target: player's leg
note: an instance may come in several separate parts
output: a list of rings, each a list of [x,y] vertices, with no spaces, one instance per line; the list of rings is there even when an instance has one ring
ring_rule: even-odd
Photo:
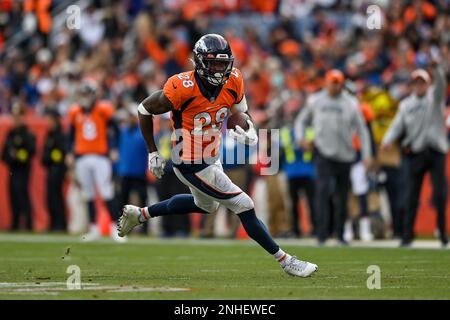
[[[33,226],[32,219],[31,198],[30,200],[29,187],[28,189],[29,183],[30,169],[25,169],[21,172],[20,185],[20,201],[22,214],[24,215],[26,228],[28,231],[32,231]]]
[[[333,184],[333,178],[329,164],[326,162],[327,160],[319,156],[318,155],[316,164],[317,172],[317,177],[315,183],[315,190],[316,192],[315,203],[317,215],[317,233],[319,244],[323,244],[329,236],[329,230],[331,211],[331,199]]]
[[[280,264],[284,271],[291,275],[305,277],[310,275],[317,270],[317,265],[302,261],[284,252],[274,240],[263,223],[257,217],[254,208],[254,204],[251,198],[230,180],[228,176],[224,173],[220,161],[199,172],[193,173],[183,174],[184,179],[186,179],[192,187],[204,195],[205,198],[210,198],[220,203],[230,210],[237,214],[247,234],[277,260]]]
[[[105,202],[106,205],[113,221],[116,221],[118,218],[116,214],[116,210],[114,206],[114,187],[112,179],[112,164],[109,158],[102,156],[94,156],[93,163],[94,171],[94,175],[95,185],[100,195]]]
[[[11,230],[16,231],[20,229],[21,204],[20,193],[20,182],[18,178],[17,170],[13,170],[9,178],[9,194],[10,202],[12,213],[12,223]]]
[[[367,175],[367,171],[361,161],[352,165],[350,172],[350,176],[352,192],[357,198],[359,206],[359,233],[361,241],[369,241],[373,240],[373,236],[371,230],[371,226],[368,207],[369,179]],[[347,224],[345,230],[344,234],[348,233],[347,232]],[[343,236],[345,240],[349,241],[345,235]]]
[[[124,206],[118,225],[119,233],[121,237],[127,234],[135,227],[153,217],[164,216],[176,214],[205,213],[215,212],[219,205],[214,199],[206,197],[190,185],[177,168],[173,168],[174,172],[180,180],[182,182],[190,188],[192,194],[179,194],[150,206],[141,208],[131,205]]]
[[[348,196],[350,185],[350,164],[340,163],[337,168],[336,182],[335,187],[336,197],[335,216],[335,225],[336,235],[339,242],[346,245],[346,241],[344,239],[344,227],[345,221],[347,217],[348,200]]]
[[[409,175],[408,179],[409,183],[408,191],[407,204],[407,209],[404,224],[402,239],[402,246],[409,246],[412,241],[414,236],[413,232],[419,201],[423,180],[425,173],[426,169],[426,165],[425,158],[423,154],[416,154],[411,157],[410,163],[408,167]]]
[[[147,202],[148,195],[147,194],[147,182],[146,178],[137,178],[135,181],[135,187],[139,200],[139,206],[142,207],[146,206]],[[142,227],[142,233],[147,234],[148,232],[148,223],[145,222]],[[124,204],[126,203],[125,201]]]
[[[219,205],[217,202],[212,199],[205,198],[197,189],[193,187],[180,171],[176,168],[173,169],[176,175],[180,180],[182,182],[190,188],[191,194],[182,194],[176,195],[171,198],[142,209],[144,214],[140,218],[148,219],[146,217],[154,217],[175,214],[205,213],[211,213],[216,211]]]
[[[439,231],[439,235],[442,245],[445,246],[448,244],[448,240],[446,226],[446,213],[447,191],[447,185],[445,171],[445,163],[446,159],[445,155],[437,152],[433,152],[432,160],[430,158],[430,175],[433,187],[433,200],[437,213],[437,224]]]
[[[296,237],[300,237],[301,235],[299,224],[299,208],[298,204],[299,200],[300,178],[296,177],[297,178],[292,178],[288,180],[289,193],[289,197],[291,201],[291,209],[292,227],[292,231]]]
[[[142,208],[132,205],[125,205],[122,210],[122,214],[118,223],[118,234],[122,237],[129,233],[136,226],[154,217],[178,214],[205,213],[214,212],[216,209],[212,211],[207,211],[196,205],[193,194],[180,194],[174,196],[169,199],[159,202],[148,207],[142,207]]]
[[[83,240],[87,241],[91,241],[99,238],[100,234],[96,224],[96,212],[94,198],[95,200],[95,182],[93,178],[93,172],[91,164],[92,163],[92,159],[90,155],[84,155],[75,160],[75,177],[77,181],[80,185],[83,197],[86,201],[88,209],[89,221],[89,229],[88,234],[83,236]]]

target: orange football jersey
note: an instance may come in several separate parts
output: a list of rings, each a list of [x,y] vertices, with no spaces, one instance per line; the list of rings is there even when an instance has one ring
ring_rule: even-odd
[[[107,126],[113,115],[114,111],[114,107],[110,102],[104,101],[98,101],[90,112],[84,112],[81,106],[77,105],[70,108],[69,115],[69,122],[74,127],[75,131],[74,151],[76,155],[91,154],[107,154],[108,150],[108,145]]]
[[[174,109],[171,113],[172,124],[175,132],[174,147],[180,148],[181,158],[184,162],[197,162],[202,160],[214,158],[218,155],[221,138],[221,130],[223,122],[228,114],[228,110],[235,104],[240,102],[244,95],[244,91],[243,78],[241,73],[237,68],[233,68],[229,79],[222,87],[216,97],[211,98],[205,90],[200,78],[194,71],[184,72],[173,76],[168,79],[163,89],[165,96],[170,100],[173,105]]]

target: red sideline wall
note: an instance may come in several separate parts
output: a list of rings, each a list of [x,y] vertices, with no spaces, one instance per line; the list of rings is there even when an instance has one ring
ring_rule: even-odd
[[[33,223],[33,230],[39,232],[46,231],[49,225],[49,217],[46,204],[46,172],[40,163],[42,152],[44,139],[47,131],[46,122],[44,118],[38,118],[32,115],[26,116],[26,122],[36,138],[36,154],[33,160],[32,164],[29,189],[32,207]],[[0,230],[8,230],[12,221],[11,216],[8,187],[9,178],[8,169],[4,163],[0,160]],[[99,214],[97,221],[103,234],[108,234],[110,218],[106,208],[101,200],[97,199],[96,204],[99,209]],[[0,116],[0,154],[3,150],[4,141],[8,132],[12,125],[12,121],[11,117],[4,116]]]
[[[46,173],[40,162],[43,143],[46,133],[46,123],[44,119],[33,116],[27,116],[26,121],[36,138],[37,146],[37,152],[32,164],[32,169],[29,188],[32,205],[33,215],[33,227],[35,231],[46,231],[49,223],[48,213],[45,202],[46,192]],[[435,229],[436,223],[436,215],[431,203],[431,189],[429,177],[426,177],[421,196],[420,207],[416,223],[416,233],[424,235],[432,235]],[[4,163],[0,160],[0,230],[7,230],[11,223],[11,216],[8,192],[8,170]],[[7,116],[0,116],[0,152],[2,151],[5,138],[12,124],[12,119]],[[447,229],[450,233],[450,202],[447,208]],[[450,182],[450,157],[447,157],[447,178]],[[100,216],[99,220],[108,219],[107,214],[102,212]],[[107,233],[107,229],[102,232]]]
[[[37,152],[32,164],[30,179],[30,185],[29,189],[32,206],[33,222],[33,229],[37,231],[45,231],[49,223],[48,215],[45,203],[46,192],[45,187],[46,174],[39,161],[46,132],[46,124],[44,119],[38,119],[30,116],[26,118],[26,122],[30,125],[30,129],[36,137]],[[11,217],[8,187],[9,179],[9,172],[4,162],[0,161],[0,230],[8,229],[12,221]],[[12,120],[10,117],[0,116],[0,152],[3,152],[4,141],[8,132],[12,125]]]

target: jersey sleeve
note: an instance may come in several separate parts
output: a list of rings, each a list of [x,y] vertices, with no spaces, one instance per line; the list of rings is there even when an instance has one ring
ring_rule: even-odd
[[[172,104],[175,110],[180,110],[182,102],[183,92],[183,87],[181,79],[179,79],[178,75],[174,75],[167,80],[163,88],[163,93]]]
[[[240,103],[244,96],[244,80],[242,74],[240,70],[236,68],[233,68],[232,73],[230,77],[233,77],[234,79],[234,88],[237,94],[237,98],[235,102],[236,103]]]

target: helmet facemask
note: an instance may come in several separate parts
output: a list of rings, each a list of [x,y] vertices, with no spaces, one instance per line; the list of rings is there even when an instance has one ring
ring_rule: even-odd
[[[209,54],[205,57],[200,54],[195,55],[195,66],[198,73],[200,77],[204,78],[207,82],[214,86],[224,85],[228,79],[231,73],[233,66],[234,60],[233,56],[229,57],[228,54],[222,54],[220,53],[215,56],[213,54]]]
[[[83,109],[84,110],[88,111],[92,109],[95,103],[97,96],[97,89],[95,85],[91,84],[83,84],[79,90],[79,100],[80,104]]]

